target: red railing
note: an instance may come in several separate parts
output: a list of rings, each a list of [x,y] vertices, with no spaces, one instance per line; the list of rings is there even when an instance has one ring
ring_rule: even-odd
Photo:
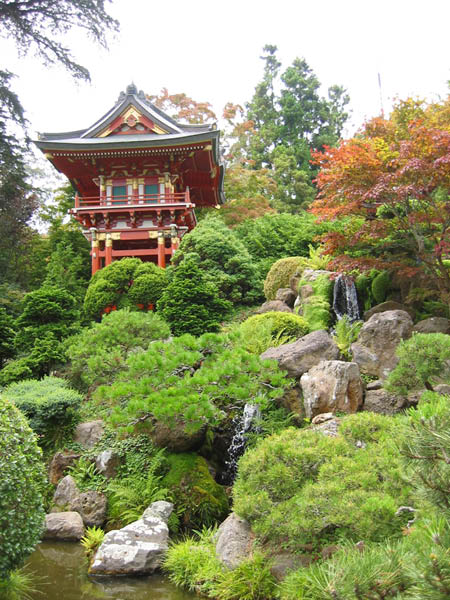
[[[108,206],[112,207],[116,206],[137,205],[147,205],[145,206],[157,205],[187,203],[191,203],[189,189],[184,192],[176,193],[166,192],[162,194],[148,194],[116,196],[101,196],[83,197],[75,196],[75,208],[91,208],[97,206]]]

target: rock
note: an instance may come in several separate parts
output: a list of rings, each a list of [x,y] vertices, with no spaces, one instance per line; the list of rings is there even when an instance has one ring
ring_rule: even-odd
[[[316,425],[321,424],[331,420],[334,418],[334,414],[332,412],[329,412],[325,413],[321,413],[317,415],[313,418],[312,419],[311,424]]]
[[[450,334],[450,320],[442,317],[432,317],[418,322],[413,328],[413,332],[422,333],[437,333]]]
[[[120,463],[120,459],[117,454],[110,450],[106,450],[97,455],[95,461],[96,467],[99,472],[103,474],[107,479],[112,478],[116,476],[117,470]]]
[[[314,290],[311,284],[305,284],[304,286],[303,284],[299,290],[299,293],[300,301],[303,302],[310,297],[314,295]]]
[[[227,567],[232,569],[238,566],[243,560],[249,556],[253,538],[249,523],[232,512],[220,526],[216,535],[216,557]]]
[[[169,535],[167,521],[173,509],[173,504],[166,502],[155,502],[148,508],[140,519],[119,530],[115,530],[107,533],[95,556],[89,571],[90,574],[109,575],[126,575],[149,574],[160,568],[164,555],[167,550]]]
[[[271,557],[271,564],[270,572],[277,581],[282,581],[290,571],[298,570],[302,567],[307,567],[313,562],[313,555],[302,555],[286,553],[277,553],[275,556]]]
[[[270,348],[261,355],[261,359],[271,359],[276,360],[281,368],[286,370],[289,376],[298,378],[322,360],[334,360],[339,358],[340,353],[337,346],[329,334],[324,330],[319,330],[306,335],[292,343],[281,345],[275,348]]]
[[[286,389],[282,397],[277,400],[277,405],[281,406],[291,413],[299,417],[304,417],[304,409],[302,392],[300,386],[294,386],[294,387]]]
[[[279,300],[271,300],[273,301],[268,301],[263,304],[256,312],[256,314],[261,314],[274,311],[277,312],[287,312],[291,313],[292,309],[288,305],[283,302]]]
[[[194,433],[187,433],[185,430],[185,425],[181,422],[174,423],[169,426],[159,421],[155,421],[153,430],[148,434],[155,445],[162,448],[166,448],[171,451],[179,453],[197,449],[201,446],[204,440],[205,432],[205,428],[200,429]]]
[[[78,541],[84,536],[84,526],[81,516],[76,512],[71,511],[69,512],[48,513],[45,518],[45,528],[44,539],[53,539]]]
[[[306,417],[311,418],[322,413],[340,411],[348,413],[353,413],[357,411],[363,400],[363,389],[358,364],[335,360],[321,362],[302,375],[300,381],[303,392]]]
[[[56,485],[63,476],[66,469],[82,456],[78,453],[70,452],[57,452],[53,457],[50,463],[49,470],[49,480],[51,484]]]
[[[401,310],[407,312],[413,320],[415,314],[414,310],[408,307],[401,303],[390,300],[377,305],[368,310],[364,312],[363,319],[364,321],[368,321],[374,314],[395,310]]]
[[[299,287],[299,283],[301,279],[301,275],[298,271],[290,278],[289,282],[289,286],[293,293],[297,295]]]
[[[293,309],[297,294],[293,292],[290,288],[282,288],[277,291],[275,299],[277,301],[281,301],[289,307]]]
[[[331,419],[311,426],[312,429],[321,433],[324,435],[331,437],[337,437],[340,424],[340,419],[335,416]],[[320,417],[322,415],[318,415],[316,418]]]
[[[72,501],[77,497],[80,492],[78,488],[74,479],[69,474],[59,481],[53,497],[53,504],[60,509],[71,509]]]
[[[81,445],[86,448],[91,448],[100,440],[103,435],[104,429],[104,422],[101,420],[92,421],[79,424],[75,429],[74,440]]]
[[[335,273],[331,271],[325,270],[324,270],[305,269],[302,274],[302,281],[305,282],[311,282],[316,281],[317,278],[323,275],[327,275],[330,279],[330,277],[335,275]]]
[[[434,391],[442,395],[450,395],[450,385],[444,384],[439,384],[433,387]]]
[[[366,389],[369,390],[377,390],[382,389],[383,385],[383,381],[379,379],[376,380],[372,381],[371,380],[368,384],[367,382]]]
[[[374,390],[367,390],[366,393],[362,410],[387,415],[392,415],[398,413],[411,404],[407,398],[390,393],[383,389],[376,389]]]
[[[96,491],[91,490],[89,491],[80,493],[71,501],[70,506],[71,510],[79,513],[85,525],[90,527],[95,526],[101,527],[106,520],[107,504],[107,499],[104,494]]]
[[[386,378],[396,365],[398,361],[395,353],[397,346],[403,339],[407,339],[411,336],[413,324],[409,314],[401,310],[393,310],[375,314],[365,323],[361,329],[356,342],[352,344],[351,349],[353,360],[359,365],[361,372],[376,376],[382,379]]]

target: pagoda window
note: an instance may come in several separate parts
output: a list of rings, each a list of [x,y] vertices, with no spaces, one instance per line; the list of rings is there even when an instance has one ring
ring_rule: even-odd
[[[114,205],[119,204],[128,204],[132,196],[132,185],[127,184],[126,180],[117,180],[112,182],[112,185],[110,184],[106,186],[106,191],[108,203],[110,203]]]
[[[159,188],[159,184],[155,183],[150,183],[152,184],[145,184],[144,187],[144,197],[145,203],[158,203]]]

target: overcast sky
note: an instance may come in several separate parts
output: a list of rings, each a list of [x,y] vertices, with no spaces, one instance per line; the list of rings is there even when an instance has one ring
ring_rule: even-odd
[[[350,95],[353,114],[350,132],[365,119],[380,113],[380,98],[377,73],[381,75],[384,109],[388,110],[394,97],[420,96],[432,99],[446,96],[450,77],[450,0],[323,0],[316,2],[301,0],[208,0],[114,0],[107,10],[121,22],[121,32],[110,40],[109,52],[94,46],[80,31],[75,31],[66,39],[78,61],[89,69],[93,83],[76,83],[61,67],[45,68],[31,55],[18,59],[12,43],[0,40],[0,65],[19,75],[13,84],[26,110],[33,131],[68,131],[89,126],[111,108],[121,91],[132,81],[147,93],[157,93],[165,85],[170,93],[183,92],[200,101],[210,101],[218,114],[227,101],[243,103],[250,100],[255,86],[262,76],[261,48],[266,44],[277,44],[282,65],[286,68],[296,56],[304,57],[325,88],[333,84],[343,85]]]

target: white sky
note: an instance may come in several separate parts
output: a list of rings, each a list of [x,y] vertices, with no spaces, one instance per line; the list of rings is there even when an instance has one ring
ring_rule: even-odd
[[[250,100],[255,86],[261,78],[263,64],[259,57],[264,44],[276,44],[285,69],[296,56],[304,57],[325,88],[336,83],[346,87],[351,98],[352,124],[348,132],[361,124],[364,119],[380,113],[380,101],[377,73],[381,74],[385,110],[389,109],[392,98],[412,95],[435,99],[446,96],[450,77],[450,0],[324,0],[315,3],[310,0],[229,0],[225,3],[214,0],[114,0],[107,10],[121,22],[121,33],[111,41],[109,52],[94,45],[79,31],[74,31],[67,39],[77,60],[89,69],[93,84],[77,83],[60,67],[43,67],[32,55],[18,59],[12,43],[0,40],[0,65],[19,75],[13,85],[25,108],[33,131],[68,131],[89,126],[111,108],[121,91],[132,81],[147,93],[157,93],[165,85],[170,93],[184,92],[199,101],[210,101],[219,115],[226,101],[243,103]]]

